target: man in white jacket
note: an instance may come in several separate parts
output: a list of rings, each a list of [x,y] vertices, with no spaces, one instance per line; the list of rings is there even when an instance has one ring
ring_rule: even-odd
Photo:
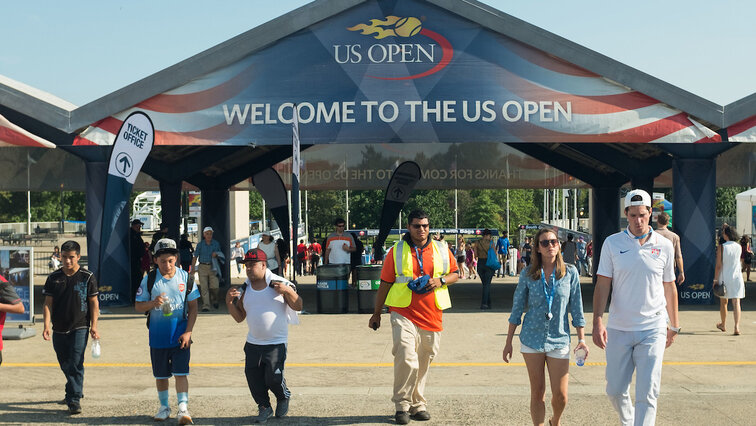
[[[258,406],[259,412],[255,422],[264,424],[273,413],[268,390],[277,397],[275,416],[281,418],[288,412],[290,392],[286,385],[283,373],[287,349],[288,323],[297,323],[296,311],[301,311],[303,306],[302,298],[297,294],[295,286],[284,278],[272,273],[267,267],[267,255],[260,249],[251,249],[246,253],[244,260],[247,276],[245,284],[240,288],[234,287],[227,293],[226,302],[230,314],[238,322],[247,321],[249,332],[244,350],[246,356],[245,373],[250,391]]]

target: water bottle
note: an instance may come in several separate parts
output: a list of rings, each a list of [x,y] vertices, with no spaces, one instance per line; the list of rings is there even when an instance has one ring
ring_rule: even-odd
[[[576,363],[576,365],[580,367],[584,366],[587,354],[584,348],[580,348],[575,351]]]
[[[163,315],[167,317],[172,315],[173,312],[171,304],[169,300],[167,300],[166,293],[161,293],[161,297],[163,298],[163,303],[161,306],[162,311]]]
[[[93,340],[91,347],[91,353],[92,357],[96,359],[100,357],[101,355],[101,350],[100,339],[98,338]]]

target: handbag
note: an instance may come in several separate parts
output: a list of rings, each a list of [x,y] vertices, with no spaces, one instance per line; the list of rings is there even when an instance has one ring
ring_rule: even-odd
[[[485,266],[494,270],[497,270],[501,268],[501,263],[500,263],[492,242],[491,242],[490,246],[488,250],[488,255],[487,260]]]
[[[719,282],[720,281],[715,281],[712,287],[712,291],[715,296],[721,298],[726,298],[727,292],[726,293],[726,288],[724,284]]]

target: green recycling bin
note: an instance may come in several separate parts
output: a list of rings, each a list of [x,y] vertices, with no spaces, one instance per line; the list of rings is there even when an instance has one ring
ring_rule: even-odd
[[[357,286],[357,291],[358,313],[373,313],[374,309],[376,294],[380,284],[380,276],[383,265],[361,265],[354,268],[355,279]]]

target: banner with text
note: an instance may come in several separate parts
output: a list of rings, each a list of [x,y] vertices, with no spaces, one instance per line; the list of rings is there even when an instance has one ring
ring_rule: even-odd
[[[125,117],[136,109],[148,111],[154,121],[159,145],[246,145],[251,142],[262,145],[290,143],[290,127],[297,104],[299,123],[309,143],[455,142],[700,142],[721,141],[720,136],[688,115],[653,98],[466,19],[427,2],[412,0],[391,3],[372,0],[287,36],[229,66],[217,70],[167,92],[155,96],[92,125],[75,140],[74,144],[110,144]]]
[[[129,211],[125,207],[137,176],[153,146],[154,140],[154,129],[150,119],[144,112],[133,112],[126,118],[118,132],[118,136],[112,149],[107,178],[103,211],[99,265],[88,265],[97,275],[100,293],[100,303],[104,306],[121,306],[133,303],[130,282],[131,270],[129,262]]]

